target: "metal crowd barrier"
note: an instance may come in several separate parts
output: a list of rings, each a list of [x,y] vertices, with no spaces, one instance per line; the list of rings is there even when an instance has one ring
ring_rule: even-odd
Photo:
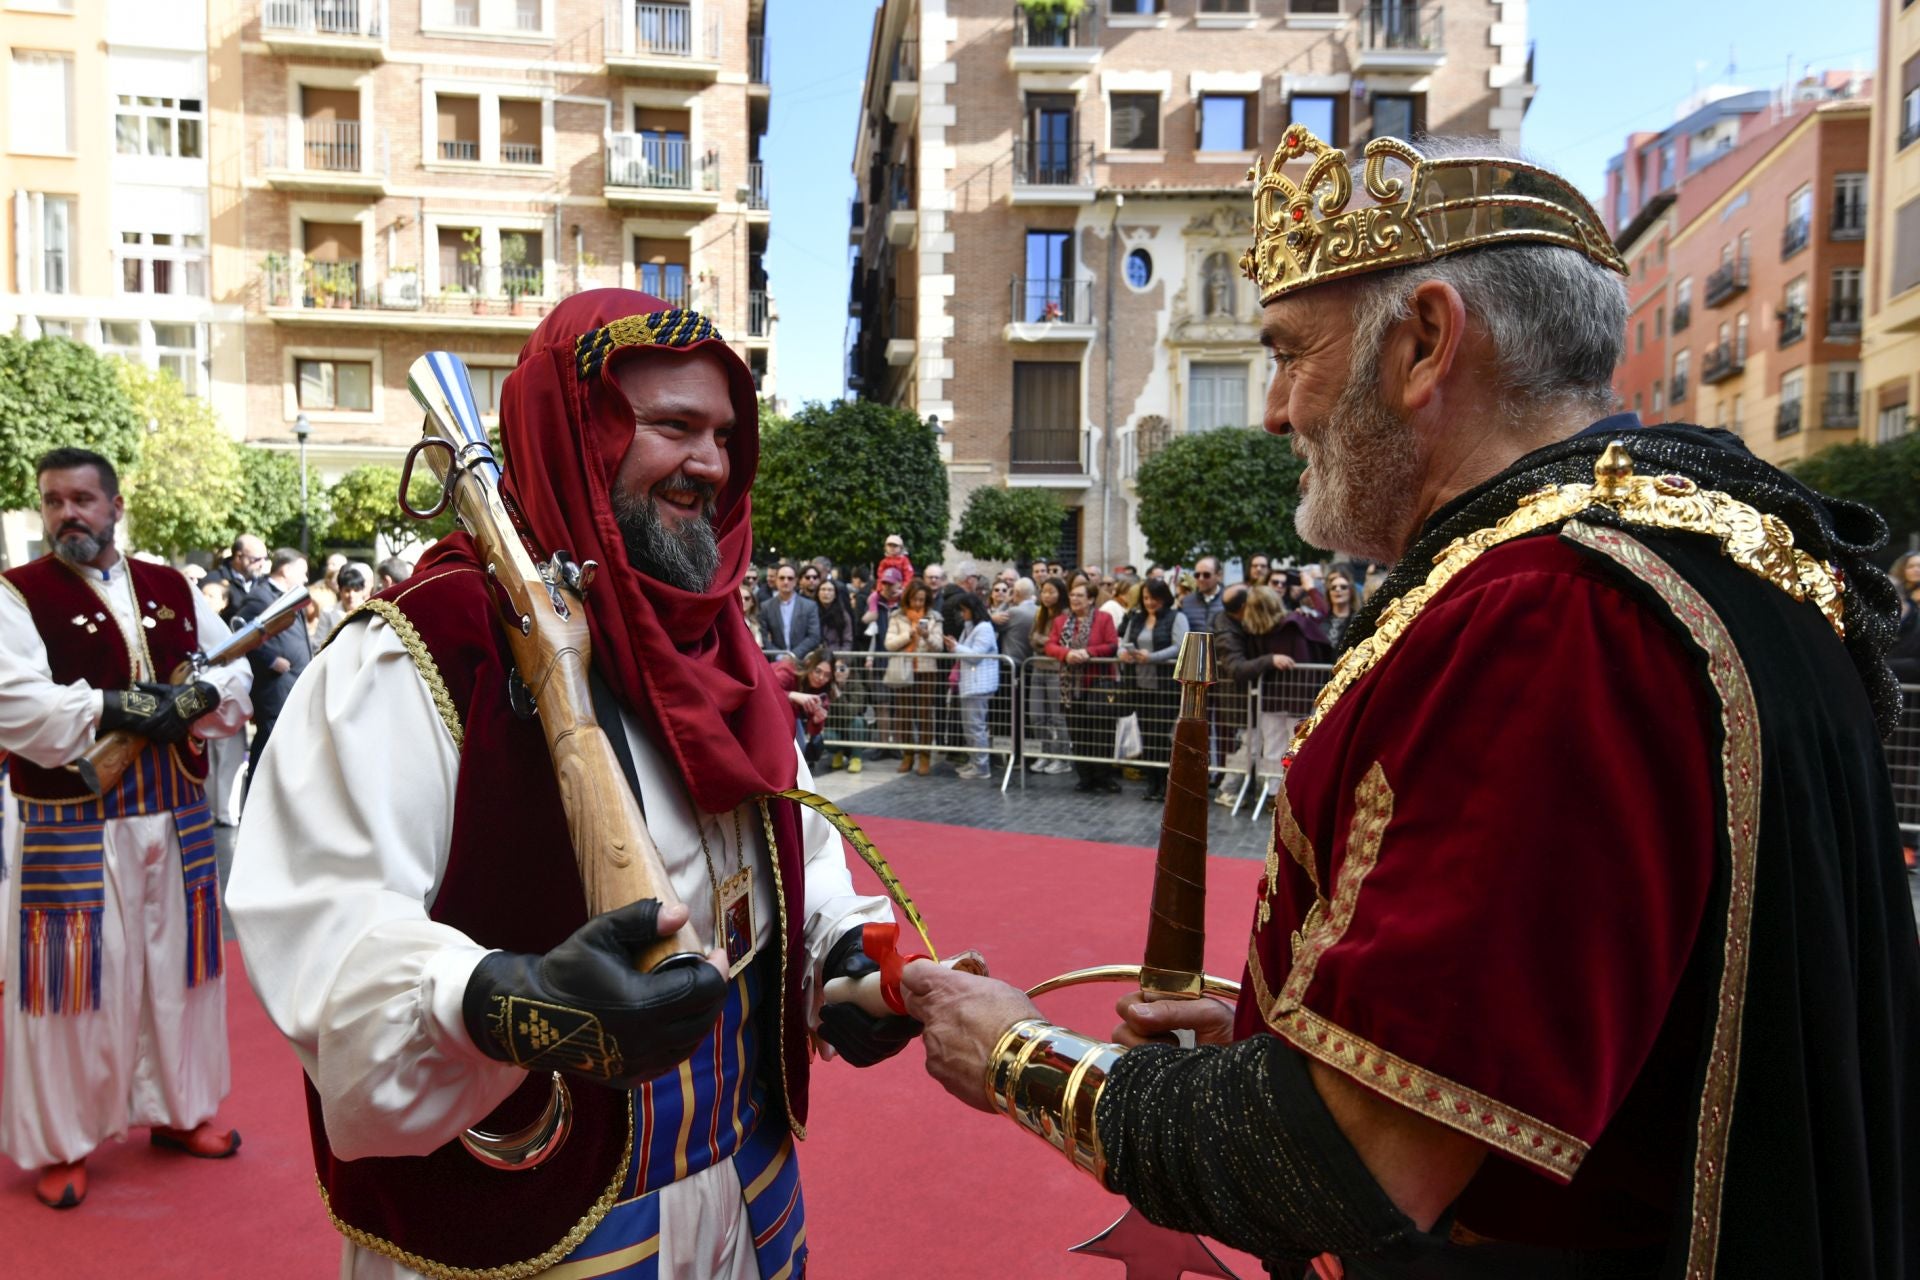
[[[1886,757],[1891,778],[1895,807],[1902,833],[1913,843],[1920,844],[1920,685],[1902,685],[1903,710],[1893,735],[1886,747]]]
[[[967,757],[984,753],[997,759],[991,766],[1001,769],[1000,791],[1006,790],[1018,761],[1012,710],[1017,671],[1009,656],[941,653],[895,653],[884,651],[836,651],[833,659],[846,670],[831,706],[822,746],[841,752],[886,751]],[[991,664],[999,670],[998,689],[986,697],[985,746],[968,742],[968,711],[956,676],[963,667]]]

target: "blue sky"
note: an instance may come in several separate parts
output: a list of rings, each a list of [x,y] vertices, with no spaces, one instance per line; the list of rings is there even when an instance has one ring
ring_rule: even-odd
[[[1528,15],[1540,88],[1523,128],[1523,145],[1598,196],[1606,162],[1632,130],[1656,130],[1671,122],[1675,105],[1699,86],[1730,80],[1756,88],[1772,85],[1807,68],[1872,70],[1878,21],[1873,0],[1847,0],[1813,9],[1803,0],[1612,0],[1533,0]],[[773,85],[772,116],[766,147],[773,217],[768,266],[778,307],[778,382],[789,405],[843,394],[847,280],[847,202],[853,188],[851,159],[874,0],[773,0],[768,6]]]

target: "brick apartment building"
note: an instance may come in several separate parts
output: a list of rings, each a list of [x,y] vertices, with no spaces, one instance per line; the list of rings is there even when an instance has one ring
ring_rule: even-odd
[[[1879,50],[1870,151],[1874,190],[1869,213],[1864,331],[1862,343],[1863,439],[1883,443],[1912,430],[1920,393],[1915,377],[1920,374],[1920,144],[1920,67],[1920,11],[1908,0],[1880,0]]]
[[[1861,424],[1860,334],[1870,102],[1844,82],[1803,82],[1787,108],[1749,121],[1741,142],[1677,187],[1644,207],[1619,238],[1632,269],[1627,354],[1615,382],[1623,403],[1652,421],[1686,421],[1733,429],[1761,457],[1777,463],[1793,461],[1858,436]]]
[[[455,350],[473,367],[476,397],[489,419],[520,346],[556,300],[583,289],[624,284],[709,313],[763,380],[772,377],[773,312],[762,262],[770,218],[759,149],[770,111],[762,0],[211,0],[214,295],[244,306],[245,439],[289,447],[304,415],[314,464],[329,476],[366,461],[393,461],[419,434],[419,414],[405,388],[409,363],[430,347]]]
[[[1142,560],[1146,552],[1134,520],[1132,478],[1138,462],[1174,433],[1257,424],[1267,375],[1257,340],[1258,301],[1236,262],[1251,238],[1249,163],[1272,150],[1288,122],[1300,120],[1337,145],[1356,149],[1377,134],[1466,133],[1517,141],[1531,86],[1524,0],[1448,0],[1444,3],[1356,3],[1352,0],[1122,0],[1091,4],[1071,21],[1036,15],[1010,0],[885,0],[875,18],[854,158],[848,380],[853,392],[939,419],[956,514],[974,487],[1003,484],[1055,488],[1071,509],[1059,553],[1070,562]]]
[[[1623,150],[1608,162],[1600,211],[1608,232],[1619,240],[1649,204],[1662,195],[1672,195],[1680,185],[1729,153],[1755,124],[1765,125],[1776,98],[1775,91],[1719,85],[1701,91],[1679,105],[1674,123],[1663,130],[1632,133]]]

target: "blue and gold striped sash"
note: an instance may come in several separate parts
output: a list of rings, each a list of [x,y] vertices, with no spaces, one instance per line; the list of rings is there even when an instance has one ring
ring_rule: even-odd
[[[626,1195],[567,1259],[542,1276],[542,1280],[650,1280],[676,1274],[671,1261],[661,1264],[659,1189],[730,1158],[734,1162],[763,1280],[800,1280],[806,1265],[804,1206],[791,1136],[784,1124],[759,1124],[769,1105],[765,1086],[758,1081],[759,1039],[754,1013],[768,977],[766,964],[757,963],[734,982],[718,1026],[680,1069],[636,1089],[636,1153]]]
[[[108,821],[170,811],[180,846],[187,921],[185,981],[192,988],[222,973],[221,929],[213,821],[201,787],[181,769],[168,749],[150,744],[127,771],[119,787],[107,796],[60,802],[21,800],[22,842],[20,897],[20,1008],[33,1015],[98,1011],[101,999],[100,944],[104,902],[104,829]]]

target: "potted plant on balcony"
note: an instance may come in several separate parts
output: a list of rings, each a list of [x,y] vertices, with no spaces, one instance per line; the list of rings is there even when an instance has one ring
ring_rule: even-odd
[[[480,229],[476,227],[461,232],[461,238],[465,247],[458,253],[458,260],[467,270],[463,287],[470,288],[472,309],[475,314],[482,313],[485,305],[484,292],[482,286],[482,266],[483,258]]]
[[[1042,45],[1063,45],[1068,43],[1067,33],[1087,7],[1087,0],[1019,0],[1019,4],[1024,13],[1030,43]]]
[[[291,300],[291,281],[288,271],[288,260],[286,255],[278,252],[268,252],[262,259],[261,270],[267,286],[271,306],[282,307],[289,305]]]
[[[521,311],[521,297],[527,290],[525,267],[527,248],[526,238],[518,233],[507,233],[501,237],[500,248],[503,289],[507,297],[510,314],[519,315]]]

